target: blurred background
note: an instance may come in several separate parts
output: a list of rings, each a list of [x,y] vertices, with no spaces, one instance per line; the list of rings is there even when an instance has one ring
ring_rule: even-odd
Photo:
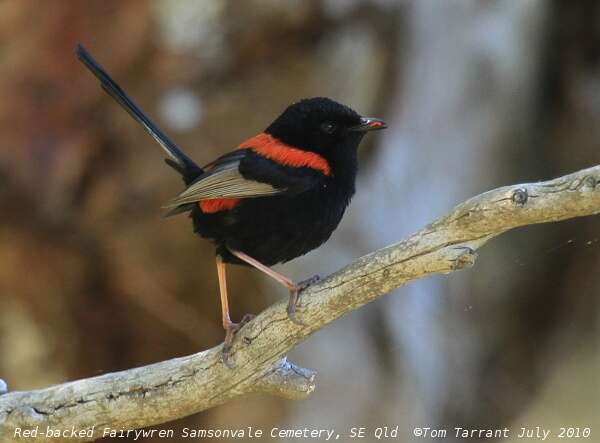
[[[600,163],[600,3],[593,0],[466,1],[406,0],[253,0],[53,1],[0,1],[0,316],[0,375],[12,390],[31,389],[189,354],[218,344],[222,337],[213,246],[193,236],[188,217],[162,219],[161,205],[183,188],[177,175],[162,163],[162,150],[103,90],[72,53],[77,42],[82,42],[161,127],[201,165],[266,127],[289,103],[309,96],[331,96],[364,114],[385,118],[390,129],[367,137],[362,146],[358,192],[339,229],[323,248],[278,269],[297,279],[331,273],[365,253],[401,239],[469,197],[498,186],[547,179]],[[466,427],[582,426],[600,425],[600,272],[600,218],[594,217],[525,228],[497,238],[483,248],[475,269],[413,283],[351,314],[311,337],[289,355],[297,364],[318,369],[317,389],[309,399],[298,403],[260,395],[249,396],[163,427],[335,427],[343,434],[353,426],[398,426],[408,442],[413,426]],[[234,318],[259,311],[287,294],[257,272],[237,268],[229,274]]]

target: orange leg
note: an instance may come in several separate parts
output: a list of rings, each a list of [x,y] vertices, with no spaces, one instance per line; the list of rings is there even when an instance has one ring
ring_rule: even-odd
[[[226,277],[226,264],[222,260],[221,256],[217,256],[216,259],[220,295],[222,312],[222,321],[224,329],[228,330],[232,323],[230,317],[229,311],[228,296]]]
[[[231,363],[229,361],[229,355],[235,334],[244,324],[252,318],[250,314],[245,315],[240,323],[233,323],[231,320],[229,310],[227,285],[226,278],[226,265],[220,256],[216,256],[216,261],[222,312],[222,323],[226,333],[223,349],[223,361],[227,366],[232,367]]]
[[[229,250],[233,255],[269,276],[287,288],[290,293],[287,310],[289,318],[295,323],[300,325],[304,324],[296,318],[296,307],[298,303],[299,294],[302,290],[319,280],[319,276],[314,276],[297,284],[285,276],[277,272],[244,253],[240,251],[229,249]]]

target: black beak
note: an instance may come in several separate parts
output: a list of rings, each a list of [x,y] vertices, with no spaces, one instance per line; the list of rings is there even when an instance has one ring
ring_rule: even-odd
[[[359,125],[349,128],[350,131],[361,132],[365,132],[375,130],[385,129],[387,127],[385,122],[383,120],[375,118],[370,118],[362,117]]]

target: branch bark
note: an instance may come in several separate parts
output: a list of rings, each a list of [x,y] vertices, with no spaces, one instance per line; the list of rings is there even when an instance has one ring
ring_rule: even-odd
[[[453,210],[403,241],[366,255],[303,291],[297,316],[305,325],[300,326],[288,320],[284,301],[272,305],[243,327],[237,335],[231,355],[236,368],[230,369],[220,361],[220,346],[192,355],[146,366],[26,392],[11,392],[0,396],[0,441],[70,442],[89,441],[102,437],[105,430],[137,429],[177,419],[224,403],[239,395],[251,392],[263,392],[293,399],[305,399],[314,389],[315,372],[290,363],[284,357],[288,351],[311,334],[345,314],[411,281],[431,274],[448,273],[472,266],[476,258],[476,250],[492,238],[516,227],[600,213],[600,165],[549,181],[502,187],[477,196],[457,206]],[[63,437],[47,434],[47,428],[68,431]],[[88,432],[73,438],[71,430]],[[37,431],[37,436],[26,436],[25,431]]]

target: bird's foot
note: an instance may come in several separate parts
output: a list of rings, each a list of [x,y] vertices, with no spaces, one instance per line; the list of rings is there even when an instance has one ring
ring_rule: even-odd
[[[256,316],[252,314],[245,314],[240,322],[236,323],[230,322],[224,326],[226,333],[222,350],[222,355],[221,355],[223,363],[229,368],[232,369],[234,366],[230,360],[230,354],[234,338],[237,332],[247,323]]]
[[[294,323],[301,326],[306,325],[296,317],[296,308],[298,304],[300,292],[307,288],[311,285],[315,283],[320,280],[320,276],[316,275],[308,279],[302,281],[296,284],[290,289],[290,293],[287,310],[288,318]]]

